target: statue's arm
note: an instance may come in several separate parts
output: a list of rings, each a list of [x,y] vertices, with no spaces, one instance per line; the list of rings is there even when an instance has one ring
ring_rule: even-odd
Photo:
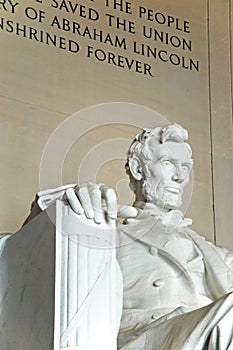
[[[34,200],[31,205],[30,212],[28,216],[25,220],[22,225],[22,227],[24,226],[35,217],[42,212],[42,211],[37,202],[38,202],[38,196],[37,194]]]

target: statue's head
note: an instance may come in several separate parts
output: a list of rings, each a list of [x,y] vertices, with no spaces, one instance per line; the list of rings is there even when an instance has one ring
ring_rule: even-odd
[[[126,171],[130,179],[130,186],[136,195],[136,200],[140,200],[153,203],[159,207],[167,210],[172,209],[176,209],[180,207],[182,203],[182,196],[184,188],[190,180],[190,173],[193,164],[191,147],[186,141],[188,138],[188,132],[178,124],[172,124],[164,127],[157,127],[153,129],[144,129],[141,133],[136,136],[129,149],[127,156]]]

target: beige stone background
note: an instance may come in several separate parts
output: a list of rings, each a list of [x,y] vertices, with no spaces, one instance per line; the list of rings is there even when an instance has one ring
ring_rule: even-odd
[[[14,15],[0,7],[0,16],[22,24],[77,40],[82,48],[79,53],[75,54],[10,33],[0,29],[0,43],[1,47],[0,64],[0,91],[1,107],[0,118],[2,147],[0,151],[1,161],[1,209],[0,214],[1,232],[13,232],[18,229],[28,213],[31,202],[37,190],[59,186],[60,182],[54,174],[56,162],[51,160],[46,178],[40,183],[40,163],[45,145],[51,138],[55,129],[71,115],[86,108],[99,104],[114,102],[137,104],[156,111],[172,122],[178,122],[188,129],[195,160],[193,198],[186,215],[193,218],[193,228],[209,239],[233,250],[232,221],[232,80],[232,2],[228,0],[176,0],[143,1],[143,6],[190,22],[191,34],[186,37],[192,39],[193,49],[191,54],[171,47],[165,49],[200,60],[200,72],[190,71],[128,52],[91,40],[85,39],[49,26],[51,20],[54,15],[94,27],[93,23],[84,18],[51,7],[52,1],[19,1],[19,10]],[[122,113],[126,113],[127,118],[110,113],[104,126],[102,115],[98,113],[81,113],[74,129],[73,133],[92,128],[77,140],[69,149],[61,171],[62,183],[76,183],[81,166],[81,180],[85,178],[90,179],[90,173],[83,162],[89,159],[93,163],[96,159],[96,179],[111,186],[116,185],[124,200],[126,175],[123,170],[124,163],[119,139],[123,139],[122,144],[128,143],[138,131],[138,127],[154,126],[145,124],[149,117],[142,115],[139,122],[133,119],[139,109],[132,105],[132,115],[128,104],[123,106]],[[109,51],[153,64],[154,78],[85,57],[84,51],[87,44]],[[95,27],[115,35],[124,36],[130,41],[145,42],[139,30],[133,35],[107,26],[103,15]],[[125,14],[109,8],[109,13],[134,21],[138,29],[143,24],[156,28],[156,23],[138,19],[136,10],[142,1],[134,0],[133,5],[134,15]],[[46,19],[43,24],[25,17],[24,10],[27,6],[46,11]],[[102,14],[107,11],[102,0],[89,1],[82,0],[79,4],[96,8]],[[104,163],[98,153],[102,146],[113,151]],[[68,133],[60,135],[61,143],[70,143]],[[54,160],[60,159],[59,148],[54,149]],[[174,29],[163,27],[166,32],[178,34]],[[164,45],[150,42],[151,46],[156,46],[164,49]],[[128,117],[131,125],[126,125]],[[119,154],[114,151],[119,148]]]

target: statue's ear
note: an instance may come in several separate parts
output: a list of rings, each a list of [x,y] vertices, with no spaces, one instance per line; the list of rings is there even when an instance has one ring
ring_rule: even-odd
[[[140,181],[142,178],[143,177],[142,172],[140,161],[137,157],[134,157],[129,160],[129,165],[130,171],[132,175],[135,179]]]

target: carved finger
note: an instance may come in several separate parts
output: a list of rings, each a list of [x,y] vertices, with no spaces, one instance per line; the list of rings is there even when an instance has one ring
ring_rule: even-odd
[[[94,185],[92,188],[89,188],[89,192],[92,203],[92,207],[94,211],[94,221],[98,224],[102,223],[104,220],[104,212],[102,204],[101,196],[101,192],[98,187]]]
[[[100,188],[102,196],[106,203],[106,211],[109,218],[112,219],[116,220],[117,218],[117,197],[115,191],[111,188],[109,188],[105,185],[101,185]]]
[[[118,211],[117,216],[120,218],[134,218],[138,215],[138,211],[135,207],[123,205],[118,205]]]
[[[93,219],[94,217],[94,211],[92,207],[92,203],[89,192],[88,185],[84,185],[82,186],[77,186],[75,190],[76,194],[77,195],[81,205],[87,218],[89,219]]]
[[[68,201],[73,211],[79,215],[83,214],[84,212],[84,211],[75,193],[75,190],[72,188],[70,188],[66,190],[65,195],[66,193],[66,198]]]

